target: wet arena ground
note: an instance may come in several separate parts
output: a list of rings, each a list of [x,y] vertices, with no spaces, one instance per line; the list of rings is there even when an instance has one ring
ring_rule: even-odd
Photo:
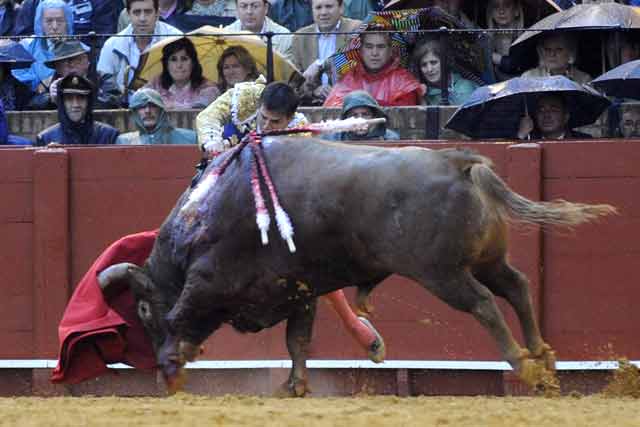
[[[162,426],[293,426],[300,427],[323,426],[351,427],[406,426],[516,427],[521,426],[550,427],[603,426],[640,427],[640,399],[629,397],[582,396],[576,395],[556,398],[534,397],[417,397],[403,398],[391,396],[377,397],[283,399],[245,396],[208,397],[181,393],[174,396],[163,398],[76,397],[54,398],[21,397],[0,399],[0,426]]]

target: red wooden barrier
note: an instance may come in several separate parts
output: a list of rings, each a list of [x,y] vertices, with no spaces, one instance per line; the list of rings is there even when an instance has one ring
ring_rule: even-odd
[[[0,260],[4,267],[0,282],[2,300],[0,314],[0,359],[55,359],[57,350],[56,326],[71,290],[97,255],[112,241],[123,234],[158,227],[190,180],[199,154],[191,147],[163,147],[88,147],[51,150],[19,149],[0,149],[0,187],[5,200],[0,209],[0,229],[5,243],[0,249]],[[612,203],[620,208],[620,215],[596,225],[581,226],[574,232],[542,232],[538,226],[516,226],[511,238],[511,258],[514,265],[528,275],[546,339],[557,349],[559,360],[607,360],[615,354],[640,359],[640,347],[636,335],[640,314],[632,305],[639,295],[633,266],[639,254],[640,206],[637,196],[640,183],[638,142],[593,142],[532,144],[474,143],[472,148],[492,158],[499,174],[517,191],[534,200],[560,197],[575,201]],[[372,297],[376,310],[372,318],[387,340],[388,360],[500,360],[491,337],[469,315],[453,311],[414,283],[395,276],[377,288]],[[208,341],[204,359],[235,360],[288,359],[282,325],[255,335],[241,335],[225,327]],[[336,316],[321,302],[310,358],[317,359],[361,359],[365,357],[344,331]],[[413,393],[433,389],[420,383],[420,374],[391,374],[398,384],[397,392]],[[230,382],[246,379],[247,371],[227,373]],[[452,384],[449,378],[439,382],[437,371],[426,376],[434,384]],[[501,303],[513,328],[519,328],[510,309]],[[478,376],[479,390],[498,390]],[[412,143],[434,148],[456,145]],[[281,373],[270,373],[271,381],[280,380]],[[327,379],[324,390],[334,388]],[[211,391],[211,383],[200,388]]]

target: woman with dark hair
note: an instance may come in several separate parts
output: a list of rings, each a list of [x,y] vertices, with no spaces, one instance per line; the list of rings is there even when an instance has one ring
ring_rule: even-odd
[[[425,38],[415,49],[413,53],[413,59],[415,71],[420,82],[425,86],[424,97],[422,101],[422,105],[438,105],[443,104],[441,87],[442,71],[442,60],[446,60],[446,56],[442,55],[441,43],[438,40]],[[463,78],[460,74],[450,71],[448,78],[448,105],[461,105],[477,87],[478,85],[471,81]]]
[[[203,76],[202,67],[198,59],[196,50],[192,42],[185,37],[167,45],[163,48],[162,61],[163,68],[162,73],[145,86],[153,89],[159,92],[167,109],[179,109],[202,108],[207,106],[219,96],[220,92],[217,86]]]
[[[254,59],[245,47],[237,45],[231,46],[224,50],[217,63],[218,79],[217,88],[223,93],[234,86],[237,82],[254,81],[260,76]]]

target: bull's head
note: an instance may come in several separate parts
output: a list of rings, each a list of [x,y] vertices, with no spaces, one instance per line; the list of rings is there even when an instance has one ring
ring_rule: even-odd
[[[103,293],[107,299],[128,287],[134,295],[137,315],[141,321],[152,343],[158,364],[162,371],[170,391],[174,391],[180,388],[184,380],[182,368],[188,359],[195,357],[190,350],[181,348],[175,340],[170,330],[170,326],[167,316],[172,304],[168,301],[168,296],[159,291],[144,269],[132,263],[120,263],[103,270],[98,276],[98,281]]]

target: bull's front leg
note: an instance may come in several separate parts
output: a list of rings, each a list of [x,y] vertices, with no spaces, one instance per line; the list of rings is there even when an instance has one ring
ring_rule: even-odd
[[[221,326],[223,317],[213,304],[218,298],[214,288],[197,274],[191,274],[188,279],[182,292],[176,303],[166,316],[166,333],[162,344],[157,351],[157,360],[167,385],[169,392],[173,393],[182,389],[186,379],[184,367],[186,363],[194,360],[201,353],[201,344],[217,329]]]
[[[306,362],[308,354],[308,347],[311,340],[313,324],[315,316],[317,300],[313,299],[302,303],[296,308],[294,313],[287,319],[286,336],[287,347],[292,361],[292,368],[288,379],[279,389],[275,394],[282,397],[303,397],[306,393],[310,392],[307,382],[307,375]]]

